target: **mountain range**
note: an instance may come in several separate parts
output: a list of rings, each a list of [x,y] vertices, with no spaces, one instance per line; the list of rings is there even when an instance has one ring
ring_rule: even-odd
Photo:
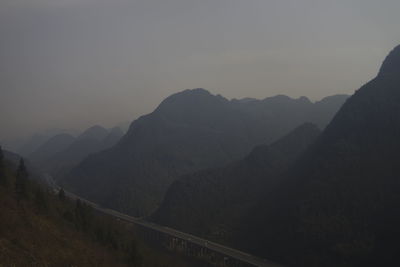
[[[49,139],[40,146],[27,157],[37,166],[45,172],[52,174],[56,178],[61,177],[91,153],[95,153],[113,146],[120,140],[123,135],[123,133],[121,129],[117,127],[110,129],[105,129],[104,127],[96,125],[89,128],[82,133],[77,137],[67,134],[58,134]]]
[[[280,183],[271,194],[267,194],[247,215],[236,234],[236,245],[269,258],[291,265],[302,266],[399,266],[400,261],[397,255],[400,219],[400,185],[399,181],[400,169],[399,158],[400,138],[400,45],[387,56],[376,78],[361,87],[343,106],[315,143],[280,178]]]
[[[217,167],[242,158],[256,146],[262,144],[269,144],[305,122],[312,122],[322,127],[327,124],[339,108],[347,99],[346,95],[331,96],[315,103],[304,97],[296,99],[281,95],[260,100],[253,99],[237,100],[229,100],[219,95],[213,95],[203,89],[193,89],[174,94],[164,100],[153,112],[134,121],[126,135],[114,146],[106,151],[90,155],[67,175],[62,181],[62,185],[76,193],[100,204],[137,216],[149,215],[158,208],[168,187],[182,175],[203,169]]]
[[[345,103],[320,135],[308,125],[309,138],[305,146],[296,146],[297,142],[285,142],[288,138],[297,136],[299,129],[270,146],[259,147],[242,160],[223,168],[199,172],[182,177],[170,187],[160,208],[151,218],[165,225],[211,238],[290,266],[400,266],[400,261],[397,255],[397,243],[400,237],[398,229],[400,222],[400,185],[399,181],[400,167],[399,151],[400,145],[400,45],[387,56],[376,78],[364,85]]]
[[[224,243],[229,243],[232,234],[239,225],[236,225],[249,210],[262,199],[264,195],[273,190],[277,182],[277,178],[284,171],[316,140],[320,133],[319,129],[311,123],[305,123],[277,141],[270,145],[261,145],[253,149],[251,153],[244,158],[221,168],[204,170],[183,176],[174,182],[169,188],[160,208],[150,218],[156,222],[186,232],[201,236]]]

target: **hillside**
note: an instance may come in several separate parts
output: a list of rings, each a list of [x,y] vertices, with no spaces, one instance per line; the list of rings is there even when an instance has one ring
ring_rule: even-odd
[[[63,180],[62,184],[72,191],[105,206],[112,207],[135,216],[148,215],[158,207],[169,185],[180,176],[194,171],[223,165],[241,158],[250,152],[256,145],[269,144],[289,132],[302,123],[314,120],[316,114],[320,114],[317,123],[329,121],[347,97],[343,96],[334,99],[336,110],[332,104],[329,108],[321,109],[321,105],[314,104],[304,97],[297,99],[281,96],[272,97],[261,100],[229,100],[219,95],[213,95],[203,89],[192,89],[175,94],[167,98],[150,114],[141,117],[133,122],[128,132],[117,145],[106,151],[89,156]]]
[[[190,265],[178,256],[170,254],[146,245],[141,239],[137,238],[131,225],[123,223],[105,215],[97,214],[88,206],[79,201],[73,202],[69,200],[61,193],[54,195],[50,189],[37,183],[32,179],[28,168],[20,163],[18,167],[13,162],[8,160],[10,153],[4,157],[0,147],[0,266],[9,266],[121,266],[181,267]]]
[[[15,164],[4,157],[0,148],[0,201],[1,205],[0,222],[0,249],[0,263],[5,266],[29,266],[33,265],[44,266],[111,266],[128,266],[134,263],[134,259],[130,261],[120,252],[93,240],[89,234],[88,229],[83,230],[84,224],[96,220],[84,206],[78,211],[78,206],[74,207],[73,203],[69,203],[66,199],[62,199],[47,192],[45,188],[29,178],[30,174],[22,164],[17,169]],[[78,217],[79,212],[83,217]]]
[[[399,181],[400,169],[399,161],[400,139],[400,48],[398,45],[386,58],[377,77],[363,86],[345,103],[313,147],[303,155],[284,177],[284,181],[274,193],[265,197],[243,222],[243,226],[236,240],[238,244],[261,255],[297,266],[398,266],[400,262],[397,251],[397,243],[400,237],[398,229],[400,222],[400,185]]]
[[[250,154],[243,159],[220,168],[198,172],[184,176],[173,183],[168,190],[161,206],[152,217],[156,222],[187,232],[213,239],[222,242],[229,242],[232,234],[237,226],[236,223],[265,195],[274,190],[276,179],[310,144],[314,142],[320,133],[319,129],[314,125],[307,123],[298,127],[287,135],[270,145],[257,146]]]

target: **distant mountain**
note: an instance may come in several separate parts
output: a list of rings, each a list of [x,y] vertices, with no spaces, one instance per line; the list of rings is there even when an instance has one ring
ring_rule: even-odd
[[[127,121],[125,122],[119,123],[116,127],[120,128],[124,135],[128,130],[130,126],[131,122],[131,121]]]
[[[293,99],[286,96],[277,96],[262,100],[230,101],[219,95],[213,95],[203,89],[193,89],[174,94],[167,98],[150,114],[141,117],[132,123],[129,130],[119,143],[109,150],[89,156],[63,180],[63,185],[80,195],[97,202],[137,216],[147,215],[155,210],[162,200],[169,185],[181,175],[202,169],[220,166],[243,157],[251,151],[254,146],[262,144],[269,144],[292,130],[299,125],[309,121],[313,122],[315,112],[326,118],[323,123],[327,123],[345,100],[344,96],[341,103],[337,102],[337,108],[328,111],[320,109],[321,105],[314,104],[306,98]]]
[[[39,166],[41,166],[51,159],[53,156],[62,151],[68,147],[75,141],[75,137],[71,135],[67,134],[60,134],[51,138],[46,142],[29,155],[29,157],[32,161],[33,162]]]
[[[68,139],[68,142],[60,143],[57,144],[59,149],[63,145],[63,149],[58,150],[49,157],[41,161],[40,152],[47,149],[47,147],[43,146],[36,151],[40,154],[33,153],[30,158],[34,162],[39,162],[36,160],[40,160],[40,166],[57,178],[67,173],[81,161],[89,155],[109,148],[116,144],[121,138],[123,134],[121,130],[117,127],[110,130],[106,129],[103,127],[96,125],[86,130],[75,139],[68,138],[63,138],[64,142]],[[54,141],[60,141],[60,136],[58,136]],[[53,153],[56,149],[53,147]],[[50,143],[55,145],[55,142]]]
[[[332,95],[334,96],[330,96],[326,97],[319,101],[315,102],[315,108],[318,112],[314,112],[311,116],[312,116],[311,122],[312,121],[318,125],[323,129],[330,123],[330,120],[326,120],[326,114],[335,114],[338,109],[349,97],[348,95]]]
[[[32,135],[28,140],[24,141],[22,145],[21,146],[17,148],[16,152],[24,156],[26,156],[32,153],[43,144],[50,138],[52,138],[50,136],[41,134],[34,134],[36,135]]]
[[[55,128],[53,129],[49,129],[39,132],[27,137],[11,138],[0,141],[5,149],[12,151],[26,157],[33,153],[36,150],[50,139],[55,136],[61,134],[73,134],[74,130],[60,129]]]
[[[121,139],[124,134],[120,127],[113,127],[115,128],[110,129],[107,135],[102,140],[102,146],[105,148],[109,148],[113,146]]]
[[[307,123],[298,127],[287,135],[270,145],[257,146],[250,154],[243,159],[220,168],[198,172],[184,176],[173,183],[168,190],[160,208],[151,218],[157,222],[177,229],[223,242],[229,241],[231,233],[237,226],[236,224],[247,212],[251,208],[269,192],[273,191],[278,177],[310,144],[314,142],[321,132],[315,125]]]
[[[282,179],[284,180],[273,193],[266,196],[243,221],[240,233],[236,239],[237,244],[264,256],[292,265],[301,266],[400,266],[400,260],[398,256],[398,248],[400,217],[400,156],[400,45],[387,56],[377,77],[359,89],[343,106],[315,144],[297,162]]]
[[[103,127],[98,125],[97,125],[90,127],[77,137],[77,140],[92,139],[97,140],[99,141],[104,139],[109,133],[109,131]]]

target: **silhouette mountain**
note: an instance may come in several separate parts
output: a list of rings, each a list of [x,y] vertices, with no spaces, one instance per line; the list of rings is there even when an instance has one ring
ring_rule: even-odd
[[[312,121],[313,113],[324,113],[324,123],[330,120],[346,98],[342,97],[337,103],[336,109],[325,111],[319,110],[319,106],[310,102],[307,98],[292,99],[285,96],[280,96],[257,100],[242,101],[234,100],[230,101],[219,95],[213,95],[203,89],[193,89],[174,94],[167,98],[150,114],[141,117],[132,123],[129,130],[119,143],[109,150],[91,155],[63,179],[63,185],[73,192],[106,206],[112,207],[136,216],[147,215],[155,210],[162,200],[168,186],[180,176],[194,171],[223,165],[243,157],[250,152],[253,147],[260,144],[269,144],[289,132],[302,123]]]
[[[52,137],[41,133],[39,134],[35,134],[24,140],[20,146],[15,148],[15,152],[23,156],[27,156],[31,154],[48,140]]]
[[[120,127],[115,127],[111,129],[110,129],[106,137],[102,139],[102,146],[105,148],[109,148],[113,146],[121,139],[124,134]]]
[[[44,130],[27,137],[10,138],[6,140],[1,141],[2,145],[8,150],[23,156],[27,157],[33,153],[54,136],[62,134],[72,134],[73,130],[53,128],[51,129]]]
[[[30,154],[28,158],[35,164],[40,167],[41,166],[51,159],[53,156],[67,148],[75,141],[75,137],[71,135],[67,134],[60,134],[51,138],[38,148],[32,153]]]
[[[230,235],[240,218],[246,214],[249,207],[253,207],[264,195],[273,190],[276,183],[276,179],[310,144],[314,142],[321,132],[315,125],[307,123],[298,127],[287,135],[270,145],[257,146],[250,154],[243,159],[221,168],[196,172],[182,177],[171,185],[160,208],[151,218],[157,222],[177,229],[223,242],[229,241]]]
[[[94,139],[99,141],[104,139],[109,133],[109,131],[103,127],[98,125],[97,125],[90,127],[77,137],[77,140],[90,139]]]
[[[97,125],[89,128],[62,149],[53,154],[45,160],[41,161],[40,166],[42,168],[53,175],[57,178],[62,176],[69,172],[74,167],[91,153],[95,153],[109,148],[116,144],[121,138],[123,134],[121,130],[117,127],[110,130],[106,129],[103,127]],[[39,152],[47,148],[42,146],[41,148],[37,150]],[[31,157],[36,163],[35,153]]]
[[[282,178],[282,182],[272,194],[268,195],[248,214],[236,239],[237,245],[262,255],[291,265],[302,266],[399,266],[398,249],[400,217],[400,166],[399,162],[400,138],[400,45],[386,58],[377,77],[360,88],[342,107],[314,145],[294,165]]]
[[[397,75],[400,71],[400,46],[397,46],[391,51],[383,63],[380,70],[378,75],[380,76],[385,75],[396,75],[397,72]]]

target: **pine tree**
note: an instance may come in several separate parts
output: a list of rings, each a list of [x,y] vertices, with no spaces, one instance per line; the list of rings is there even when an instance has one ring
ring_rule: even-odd
[[[25,166],[24,160],[21,157],[20,162],[17,171],[15,186],[15,191],[17,195],[18,200],[25,198],[28,196],[27,191],[28,177],[29,175]]]

